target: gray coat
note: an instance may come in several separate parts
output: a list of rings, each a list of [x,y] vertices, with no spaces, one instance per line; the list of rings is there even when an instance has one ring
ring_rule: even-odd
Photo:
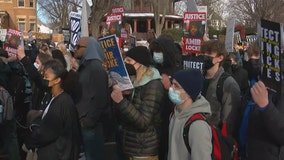
[[[240,100],[240,90],[238,85],[236,81],[231,76],[227,78],[224,82],[223,87],[223,93],[222,102],[220,103],[217,97],[216,91],[217,89],[217,84],[220,77],[224,71],[223,67],[220,67],[211,80],[210,80],[208,88],[205,97],[209,102],[210,103],[212,115],[208,118],[209,122],[216,126],[219,126],[220,130],[221,129],[221,125],[224,121],[227,125],[227,133],[231,135],[235,135],[236,134],[239,127],[240,113],[241,109]]]

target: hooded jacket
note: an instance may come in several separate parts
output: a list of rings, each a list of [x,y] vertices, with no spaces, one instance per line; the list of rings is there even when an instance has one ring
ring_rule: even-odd
[[[193,103],[182,111],[178,111],[177,107],[175,107],[174,115],[172,117],[170,121],[169,130],[169,143],[168,160],[210,160],[212,151],[212,135],[211,128],[206,121],[201,120],[197,120],[193,122],[190,126],[188,136],[188,141],[191,148],[191,155],[188,151],[184,142],[183,136],[183,132],[185,124],[190,117],[197,113],[204,113],[210,115],[211,113],[209,102],[202,96]]]
[[[79,81],[78,85],[74,94],[74,99],[79,116],[82,128],[91,128],[95,126],[99,121],[102,114],[105,110],[107,106],[108,84],[108,78],[107,74],[102,65],[103,60],[104,56],[104,52],[98,42],[92,37],[90,37],[88,42],[87,47],[79,63],[78,73],[79,75]]]
[[[173,42],[165,38],[160,38],[153,40],[152,44],[157,43],[162,49],[164,60],[162,64],[155,64],[155,67],[159,70],[160,74],[166,74],[170,76],[175,72],[180,69],[181,55],[182,54],[178,53],[179,51]],[[153,54],[153,50],[150,48],[151,49],[151,53]]]
[[[116,104],[115,109],[117,109],[120,124],[119,137],[120,144],[123,151],[125,153],[129,156],[135,156],[139,157],[144,156],[153,156],[158,155],[159,141],[159,135],[161,119],[160,116],[161,104],[163,100],[164,91],[163,86],[160,80],[161,78],[158,71],[154,68],[151,68],[154,74],[152,77],[145,75],[139,83],[134,83],[133,95],[128,98],[124,98],[120,103]]]

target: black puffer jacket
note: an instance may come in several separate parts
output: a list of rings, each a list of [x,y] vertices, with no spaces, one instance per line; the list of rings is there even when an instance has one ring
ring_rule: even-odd
[[[153,79],[144,85],[137,87],[135,87],[133,97],[128,99],[124,98],[115,108],[116,108],[120,118],[119,120],[120,124],[119,136],[122,146],[123,152],[131,156],[149,156],[158,155],[159,141],[159,136],[161,121],[160,113],[161,105],[163,101],[164,93],[164,89],[160,79]],[[158,74],[158,71],[155,72]]]

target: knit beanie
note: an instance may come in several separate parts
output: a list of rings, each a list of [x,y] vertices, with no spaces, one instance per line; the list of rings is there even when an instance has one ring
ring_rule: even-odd
[[[204,81],[204,78],[200,71],[196,69],[190,69],[186,70],[181,70],[175,73],[174,72],[173,79],[175,79],[181,86],[192,99],[194,101],[196,100],[197,96],[201,93]]]
[[[135,60],[137,62],[143,65],[148,67],[153,64],[153,60],[151,55],[150,52],[147,47],[143,46],[138,46],[136,47],[135,47],[131,49],[127,52],[126,51],[126,56],[131,58]]]

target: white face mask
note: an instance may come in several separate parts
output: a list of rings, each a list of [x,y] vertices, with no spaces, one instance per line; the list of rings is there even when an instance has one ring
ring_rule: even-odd
[[[163,52],[153,52],[153,60],[157,63],[159,64],[163,63],[164,59],[163,56]]]
[[[33,64],[36,69],[38,70],[39,68],[39,63],[38,65],[35,61],[34,64]]]
[[[130,49],[127,48],[123,48],[123,51],[126,52]]]

